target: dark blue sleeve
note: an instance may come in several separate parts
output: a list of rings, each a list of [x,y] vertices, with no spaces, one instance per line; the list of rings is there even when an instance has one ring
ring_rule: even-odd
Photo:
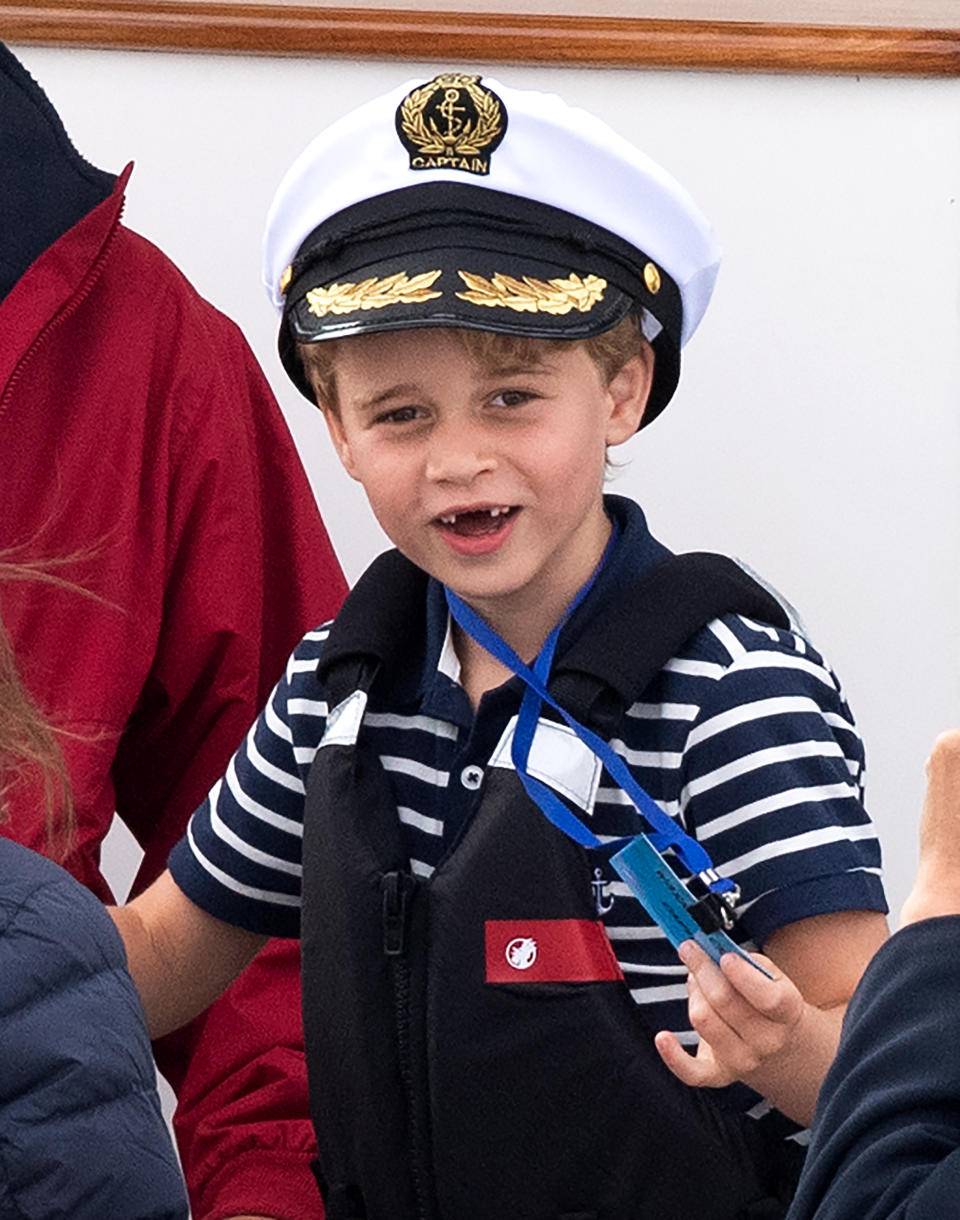
[[[170,1136],[161,1114],[153,1062],[139,998],[126,967],[122,942],[101,902],[57,866],[12,843],[0,839],[0,1133],[0,1216],[67,1216],[79,1220],[187,1220],[186,1194]]]
[[[960,1212],[960,915],[913,924],[894,935],[873,958],[849,1006],[837,1057],[821,1089],[810,1150],[789,1220],[943,1220]]]

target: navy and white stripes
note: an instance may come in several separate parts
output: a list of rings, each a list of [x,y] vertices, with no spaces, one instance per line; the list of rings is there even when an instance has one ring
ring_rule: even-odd
[[[740,884],[743,895],[741,926],[755,944],[783,925],[830,910],[884,909],[878,843],[862,804],[864,762],[861,742],[834,675],[804,638],[730,615],[705,627],[662,671],[627,715],[611,744],[651,796],[705,845],[719,871]],[[191,821],[188,839],[170,858],[175,878],[189,896],[218,917],[276,935],[297,936],[304,790],[309,768],[326,727],[328,711],[315,671],[327,630],[309,632],[295,652],[282,680],[221,781]],[[448,810],[477,786],[490,753],[477,759],[471,726],[418,712],[407,715],[373,709],[365,712],[362,730],[377,751],[391,781],[414,872],[428,877],[449,847]],[[694,1039],[686,1018],[684,971],[666,940],[611,870],[601,892],[602,917],[635,1001],[648,1007],[654,1028],[672,1028],[688,1043]],[[636,832],[638,815],[604,774],[587,822],[602,840]]]
[[[835,676],[804,636],[730,614],[700,630],[664,667],[617,725],[610,743],[651,797],[704,845],[718,870],[741,886],[739,934],[747,945],[761,945],[777,929],[815,915],[858,909],[885,911],[878,841],[863,806],[864,757],[861,742]],[[271,700],[169,860],[172,874],[185,893],[213,915],[255,931],[290,937],[298,935],[302,830],[307,774],[322,740],[352,740],[358,730],[383,763],[413,871],[427,879],[442,863],[478,804],[488,766],[510,766],[509,734],[519,706],[518,682],[486,693],[475,716],[460,685],[443,591],[431,581],[409,674],[375,684],[369,699],[359,691],[329,710],[316,671],[329,630],[310,632],[297,648]],[[597,908],[629,989],[652,1030],[671,1029],[689,1047],[697,1041],[687,1015],[685,971],[672,948],[600,852],[589,853]],[[643,828],[630,802],[591,756],[577,758],[577,742],[553,721],[535,733],[529,761],[603,841],[621,838]],[[618,546],[565,632],[598,631],[597,645],[620,657],[625,643],[604,636],[604,610],[670,554],[650,535],[640,506],[619,497],[605,497],[606,510],[621,528]],[[788,1133],[796,1129],[748,1090],[738,1085],[714,1097]]]

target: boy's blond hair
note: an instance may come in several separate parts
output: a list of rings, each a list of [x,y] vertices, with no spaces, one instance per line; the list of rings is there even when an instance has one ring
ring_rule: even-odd
[[[608,384],[631,357],[641,354],[649,344],[643,332],[641,311],[633,310],[611,329],[597,336],[583,340],[547,339],[489,331],[456,328],[455,332],[472,358],[482,365],[516,361],[523,363],[539,352],[576,345],[581,345],[598,368]],[[336,391],[336,353],[343,339],[330,339],[316,343],[298,343],[297,350],[319,406],[337,415],[338,410]]]

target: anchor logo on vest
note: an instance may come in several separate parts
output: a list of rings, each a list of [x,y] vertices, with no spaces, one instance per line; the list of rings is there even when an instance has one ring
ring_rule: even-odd
[[[531,937],[516,937],[507,944],[505,951],[505,957],[508,964],[516,970],[527,970],[533,965],[537,957],[537,942]]]
[[[594,893],[594,899],[597,912],[601,916],[609,912],[614,904],[616,898],[612,895],[606,895],[604,891],[611,884],[609,880],[604,879],[602,869],[598,867],[594,869],[594,880],[590,883]]]

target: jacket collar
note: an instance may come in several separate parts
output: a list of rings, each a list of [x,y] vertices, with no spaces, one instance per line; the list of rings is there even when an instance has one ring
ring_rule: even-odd
[[[6,296],[30,265],[72,227],[107,198],[114,187],[114,176],[94,167],[82,157],[72,145],[59,116],[38,84],[14,55],[0,43],[0,113],[4,118],[0,131],[0,161],[4,175],[3,208],[0,226],[0,301]]]
[[[0,303],[0,395],[21,358],[40,333],[77,298],[87,284],[91,284],[119,222],[124,200],[124,191],[132,169],[132,162],[117,178],[109,195],[38,256]]]

